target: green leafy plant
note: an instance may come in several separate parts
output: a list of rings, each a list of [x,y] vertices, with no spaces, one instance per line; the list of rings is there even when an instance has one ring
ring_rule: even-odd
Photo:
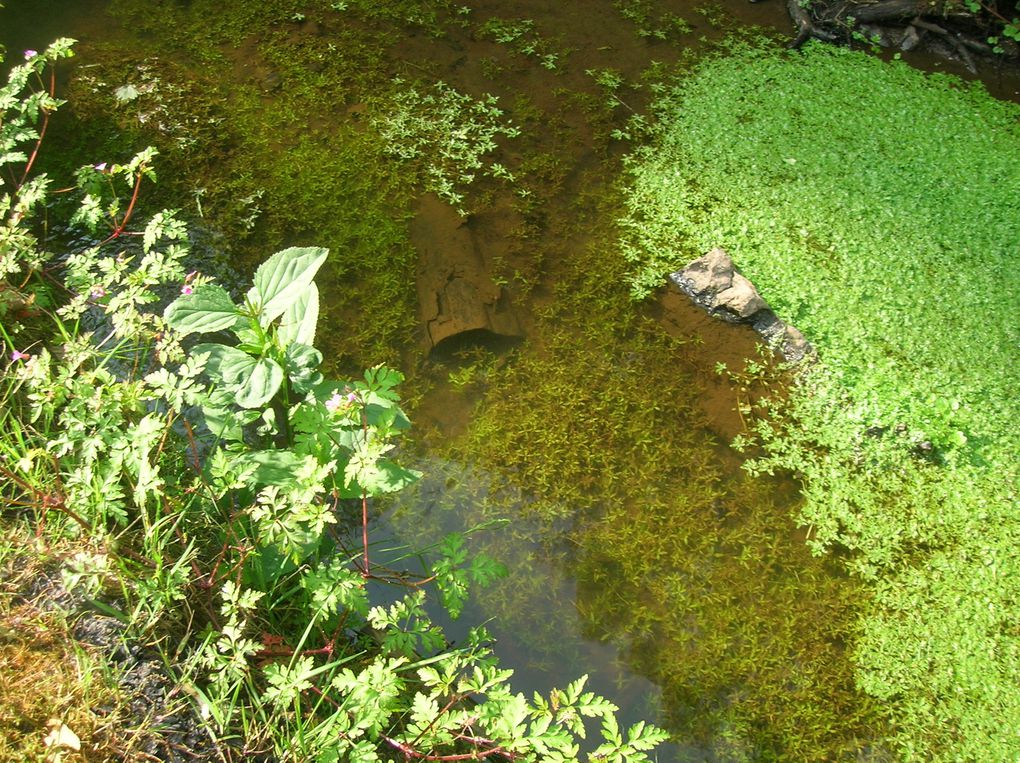
[[[561,54],[554,49],[550,41],[544,38],[535,31],[534,21],[530,19],[504,19],[494,16],[478,26],[479,35],[509,46],[521,55],[536,58],[542,67],[551,71],[557,70],[560,64]]]
[[[55,97],[55,63],[72,55],[73,40],[61,38],[41,53],[33,50],[25,51],[25,63],[12,66],[7,81],[0,89],[0,318],[6,318],[10,311],[25,308],[31,299],[19,290],[48,257],[30,227],[30,222],[45,200],[50,181],[45,174],[32,174],[51,115],[62,102]],[[43,77],[48,73],[48,83]]]
[[[693,29],[689,22],[677,15],[667,12],[660,12],[650,0],[614,0],[614,5],[622,17],[633,23],[637,28],[637,33],[640,37],[660,41],[665,41],[678,36],[690,33]]]
[[[724,246],[774,309],[817,343],[819,363],[803,372],[787,404],[772,403],[757,426],[768,455],[748,466],[756,475],[785,469],[801,479],[805,500],[801,515],[816,553],[841,549],[846,566],[873,588],[874,604],[861,616],[856,656],[858,685],[891,706],[903,755],[945,760],[1015,758],[1020,744],[999,732],[1020,719],[1020,694],[1012,689],[1020,672],[1016,634],[1007,616],[1020,581],[1012,550],[1018,526],[1017,431],[1016,369],[999,361],[1016,348],[1014,243],[1020,235],[1017,214],[1020,167],[1020,139],[1015,105],[996,102],[980,88],[851,52],[813,45],[797,56],[754,46],[707,62],[660,100],[654,145],[632,156],[625,240],[635,294],[645,294],[667,274],[715,246]],[[939,160],[905,171],[906,155],[934,151],[947,145]],[[935,303],[917,297],[938,292]]]

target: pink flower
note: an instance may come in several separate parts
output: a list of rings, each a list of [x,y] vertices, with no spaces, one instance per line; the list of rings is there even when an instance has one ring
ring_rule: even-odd
[[[334,391],[333,395],[323,403],[326,408],[332,415],[344,411],[351,407],[357,400],[356,392],[350,391],[343,395],[338,391]]]
[[[27,360],[31,358],[31,354],[21,352],[16,350],[12,352],[11,357],[12,363],[20,360]]]
[[[325,408],[332,414],[336,414],[344,405],[344,401],[339,392],[334,392],[332,396],[327,400],[324,403]]]
[[[105,288],[101,285],[96,285],[92,287],[90,293],[92,298],[97,299],[104,297],[106,294]]]
[[[107,167],[107,163],[103,162],[98,164],[94,165],[94,169],[100,172],[105,172],[105,171]]]
[[[181,293],[184,295],[189,295],[193,294],[194,290],[193,286],[189,284],[184,284],[181,288]]]
[[[30,60],[38,55],[37,51],[33,49],[29,49],[24,51],[24,57],[26,61]]]

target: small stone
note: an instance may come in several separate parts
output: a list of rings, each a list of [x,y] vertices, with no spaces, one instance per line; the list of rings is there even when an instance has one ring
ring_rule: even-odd
[[[803,333],[793,326],[785,325],[785,336],[781,348],[781,352],[786,360],[795,363],[802,360],[813,351],[813,348],[806,338]]]
[[[733,274],[731,286],[717,294],[717,307],[724,309],[744,319],[748,319],[761,310],[766,309],[767,305],[750,281],[745,277],[739,274]]]
[[[690,290],[700,295],[707,292],[718,293],[730,287],[734,276],[734,267],[732,261],[724,250],[720,248],[715,248],[703,256],[688,264],[680,274],[680,278],[688,282]]]
[[[670,280],[695,303],[711,314],[725,321],[750,324],[775,351],[781,353],[788,362],[799,362],[812,352],[813,348],[801,332],[777,317],[749,279],[737,272],[731,258],[722,248],[717,247],[690,263],[683,270],[670,274]]]
[[[910,51],[916,48],[920,42],[920,35],[915,27],[911,25],[912,26],[908,26],[900,43],[900,49],[905,52]]]

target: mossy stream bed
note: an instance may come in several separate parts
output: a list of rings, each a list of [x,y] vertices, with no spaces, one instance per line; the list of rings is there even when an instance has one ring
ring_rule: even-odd
[[[49,171],[57,176],[84,162],[117,161],[150,142],[161,148],[160,183],[144,203],[183,208],[196,227],[217,232],[226,262],[243,271],[284,244],[327,245],[333,254],[321,278],[320,343],[331,371],[343,374],[383,361],[404,370],[413,430],[403,461],[424,471],[423,481],[380,509],[377,537],[420,546],[468,529],[468,546],[503,561],[510,574],[472,598],[463,621],[492,621],[498,652],[525,691],[559,685],[583,673],[631,717],[655,720],[676,735],[659,760],[790,760],[885,759],[886,711],[856,688],[852,658],[856,618],[868,593],[830,558],[811,556],[796,520],[799,490],[790,478],[748,478],[728,442],[743,430],[746,408],[757,395],[782,395],[783,376],[758,352],[754,333],[710,320],[671,291],[641,305],[632,303],[617,242],[622,161],[642,127],[636,123],[667,74],[725,49],[725,39],[786,33],[782,4],[581,0],[577,2],[301,2],[81,0],[44,13],[47,3],[19,2],[0,12],[0,25],[11,55],[59,34],[82,40],[63,87],[69,102],[55,122]],[[432,348],[420,284],[467,279],[477,301],[511,311],[516,329],[503,337],[477,328],[460,342]]]

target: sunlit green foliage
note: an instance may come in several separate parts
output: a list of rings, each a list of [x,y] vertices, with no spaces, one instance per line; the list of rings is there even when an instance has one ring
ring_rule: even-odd
[[[637,34],[641,37],[660,41],[664,41],[693,31],[691,24],[681,17],[673,13],[661,10],[650,0],[614,0],[614,4],[621,16],[635,25]]]
[[[509,170],[487,157],[497,146],[496,138],[500,136],[514,137],[520,132],[508,122],[496,104],[498,99],[490,95],[476,100],[439,81],[426,93],[397,78],[393,84],[397,91],[374,122],[386,146],[386,153],[405,161],[412,161],[421,166],[425,186],[466,215],[463,191],[480,173],[512,180]]]
[[[113,8],[135,35],[152,34],[145,58],[139,58],[137,41],[127,38],[89,51],[94,64],[72,81],[72,110],[88,136],[110,130],[109,121],[140,144],[154,143],[179,172],[168,178],[166,204],[194,199],[189,209],[200,211],[207,225],[228,234],[233,258],[241,258],[253,269],[266,248],[313,242],[335,252],[325,267],[323,313],[326,320],[346,328],[323,338],[327,365],[347,371],[382,360],[395,363],[413,331],[415,258],[403,222],[416,189],[413,175],[391,158],[386,140],[367,123],[387,109],[394,86],[386,64],[387,29],[348,23],[336,10],[324,8],[299,22],[292,19],[293,3],[266,3],[254,9],[249,3],[165,5],[156,14],[150,5],[121,0]],[[226,76],[206,78],[179,58],[182,49]],[[141,95],[127,103],[116,103],[112,94],[124,84],[133,84]],[[328,35],[316,31],[319,23],[333,25]],[[185,144],[174,125],[187,125]],[[330,114],[351,114],[351,119],[335,120]],[[371,313],[373,321],[358,320]]]
[[[535,22],[531,19],[508,19],[493,17],[478,26],[478,35],[507,46],[521,55],[537,58],[542,68],[555,71],[560,63],[561,52],[557,52],[551,41],[543,37],[535,28]]]
[[[635,268],[634,291],[642,295],[670,271],[715,246],[724,246],[781,316],[801,328],[818,347],[821,364],[805,373],[798,393],[762,429],[771,455],[754,468],[792,470],[802,478],[807,501],[802,511],[816,551],[842,545],[853,551],[848,565],[874,585],[876,603],[862,619],[857,656],[859,685],[894,708],[904,753],[948,759],[1008,759],[1020,751],[1020,738],[1002,732],[1020,723],[1020,641],[1010,614],[1020,583],[1014,551],[1018,527],[1018,368],[1020,286],[1014,261],[1020,233],[1020,133],[1015,106],[995,102],[978,87],[820,45],[798,54],[749,49],[707,63],[659,102],[660,125],[654,147],[636,154],[631,165],[627,256]]]

